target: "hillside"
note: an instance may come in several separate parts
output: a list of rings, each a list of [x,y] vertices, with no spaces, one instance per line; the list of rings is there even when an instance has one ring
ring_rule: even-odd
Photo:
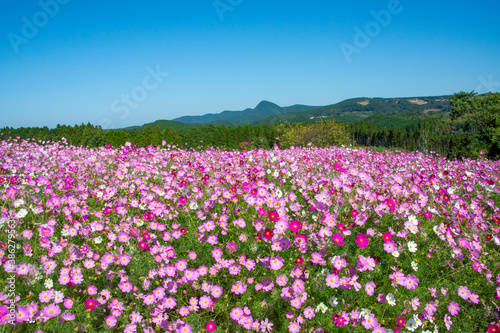
[[[364,97],[348,99],[337,103],[321,107],[304,105],[296,105],[283,107],[268,101],[262,101],[254,108],[248,108],[242,111],[225,111],[215,114],[207,114],[199,116],[185,116],[169,120],[159,120],[139,126],[124,128],[125,131],[141,131],[147,126],[154,128],[158,125],[160,129],[171,128],[177,130],[183,130],[210,124],[219,125],[268,125],[283,122],[295,123],[300,122],[311,122],[326,118],[336,120],[340,122],[354,122],[366,120],[376,120],[371,116],[378,115],[391,115],[407,113],[414,114],[426,114],[435,112],[446,113],[451,111],[449,96],[432,96],[428,97],[386,98],[368,98]]]
[[[318,106],[296,105],[286,107],[282,107],[274,103],[267,101],[262,101],[254,108],[248,108],[242,111],[225,111],[215,114],[207,114],[200,116],[185,116],[173,119],[175,121],[187,124],[209,124],[211,123],[217,125],[233,125],[248,124],[267,117],[278,116],[289,113],[303,112],[319,108]]]
[[[153,129],[157,126],[162,130],[166,128],[170,128],[176,130],[185,130],[201,126],[197,124],[186,124],[181,122],[169,120],[157,120],[157,121],[149,123],[139,126],[133,126],[121,129],[128,132],[142,132],[145,127],[149,127]]]
[[[388,98],[356,98],[350,99],[334,104],[303,112],[297,112],[274,116],[258,120],[253,124],[273,124],[281,122],[308,122],[323,118],[333,118],[339,121],[353,122],[362,120],[367,117],[376,114],[421,113],[427,113],[435,111],[450,112],[451,108],[448,96],[437,96],[433,97]]]

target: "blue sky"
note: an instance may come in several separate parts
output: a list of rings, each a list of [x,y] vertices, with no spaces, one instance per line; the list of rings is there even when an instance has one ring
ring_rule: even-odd
[[[262,1],[258,0],[148,1],[41,0],[37,1],[3,1],[0,8],[0,126],[21,127],[71,125],[89,122],[107,128],[120,128],[165,119],[253,107],[265,99],[283,106],[296,104],[327,105],[352,97],[404,97],[442,95],[474,90],[481,93],[500,90],[500,3],[496,1],[443,1],[439,2],[402,0],[338,2],[334,1]]]

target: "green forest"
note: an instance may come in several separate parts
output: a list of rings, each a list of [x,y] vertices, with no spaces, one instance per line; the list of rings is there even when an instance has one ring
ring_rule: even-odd
[[[451,112],[447,110],[438,110],[426,112],[405,112],[377,113],[361,116],[354,113],[311,119],[297,123],[283,122],[279,124],[226,126],[210,124],[206,125],[183,125],[177,122],[161,121],[139,127],[117,130],[104,130],[89,123],[73,126],[59,125],[51,130],[47,127],[11,128],[7,127],[0,129],[2,141],[8,138],[33,139],[41,142],[56,141],[64,138],[73,145],[94,147],[107,146],[119,147],[128,142],[140,147],[148,146],[173,145],[184,148],[203,149],[212,146],[224,149],[240,149],[269,148],[279,145],[282,149],[292,145],[303,146],[310,144],[315,146],[348,145],[373,148],[377,150],[384,149],[428,152],[435,152],[450,159],[457,158],[474,158],[483,154],[489,158],[498,159],[500,155],[500,93],[490,93],[480,96],[476,93],[459,92],[450,97]]]

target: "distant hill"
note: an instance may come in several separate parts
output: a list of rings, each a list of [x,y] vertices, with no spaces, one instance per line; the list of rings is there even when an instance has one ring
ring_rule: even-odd
[[[215,114],[207,114],[200,116],[185,116],[173,119],[173,121],[189,124],[209,124],[211,123],[217,125],[239,125],[252,123],[260,119],[274,116],[278,116],[289,113],[303,112],[319,108],[318,106],[296,105],[285,107],[278,106],[277,104],[263,100],[254,108],[248,108],[242,111],[225,111]]]
[[[389,114],[415,112],[426,113],[434,111],[450,112],[451,108],[449,100],[449,96],[436,96],[432,97],[389,98],[358,98],[348,99],[338,103],[321,107],[308,111],[291,113],[264,118],[254,122],[254,124],[273,124],[281,122],[305,122],[312,121],[323,118],[334,118],[341,121],[344,116],[347,119],[360,119],[376,114]]]
[[[157,120],[157,121],[149,123],[147,123],[141,126],[133,126],[125,128],[122,128],[122,130],[130,132],[142,132],[142,130],[146,127],[150,127],[153,129],[157,126],[159,126],[161,130],[165,129],[166,128],[171,128],[175,130],[182,130],[189,129],[194,127],[198,127],[201,125],[195,124],[186,124],[181,122],[169,120]]]
[[[242,111],[225,111],[215,114],[207,114],[199,116],[185,116],[169,120],[160,120],[140,126],[134,126],[122,129],[126,131],[142,131],[147,125],[153,128],[158,125],[162,130],[167,127],[177,130],[183,130],[210,124],[219,125],[241,125],[250,124],[255,125],[276,124],[282,122],[291,122],[291,123],[316,121],[323,118],[333,119],[343,122],[354,122],[364,120],[373,120],[373,115],[384,115],[408,113],[418,113],[425,114],[437,111],[446,113],[451,111],[449,96],[412,97],[398,98],[368,98],[364,97],[348,99],[335,104],[319,107],[320,106],[297,105],[283,107],[268,101],[262,101],[254,108],[248,108]]]

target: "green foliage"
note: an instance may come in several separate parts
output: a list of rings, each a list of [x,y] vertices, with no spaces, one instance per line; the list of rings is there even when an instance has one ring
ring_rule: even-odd
[[[453,119],[463,119],[467,129],[471,132],[481,141],[488,152],[488,156],[492,158],[498,158],[500,155],[500,93],[489,93],[483,96],[479,96],[474,92],[469,93],[463,92],[455,93],[451,100],[451,104],[453,111],[451,115]]]
[[[348,145],[351,141],[350,135],[345,124],[338,123],[333,120],[327,121],[323,121],[323,120],[315,123],[301,124],[280,124],[278,127],[281,133],[281,144],[283,147],[298,146],[305,146],[311,144],[317,147],[326,147],[336,145]]]

